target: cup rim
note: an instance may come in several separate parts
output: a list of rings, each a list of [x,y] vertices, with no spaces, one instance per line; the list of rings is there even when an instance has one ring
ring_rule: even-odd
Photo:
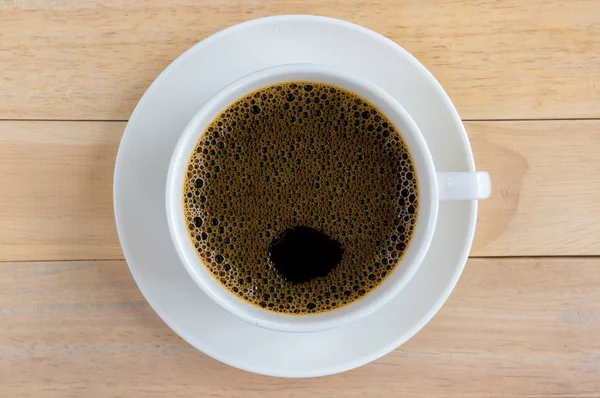
[[[425,140],[418,127],[404,108],[384,90],[368,80],[354,76],[338,69],[323,65],[301,63],[274,66],[256,71],[232,82],[207,101],[198,111],[184,129],[174,149],[167,174],[166,207],[169,232],[179,257],[188,273],[201,290],[224,309],[246,322],[269,329],[287,332],[312,332],[330,329],[351,323],[372,313],[383,306],[399,293],[417,271],[431,242],[436,223],[439,201],[433,161]],[[224,109],[239,98],[262,87],[287,81],[303,81],[319,81],[346,89],[373,103],[388,117],[401,132],[415,163],[415,171],[419,185],[419,214],[414,233],[406,251],[395,268],[380,285],[359,300],[338,309],[320,314],[299,316],[279,314],[253,306],[239,298],[222,286],[201,262],[189,238],[182,209],[183,193],[182,187],[184,171],[192,151],[209,123]]]

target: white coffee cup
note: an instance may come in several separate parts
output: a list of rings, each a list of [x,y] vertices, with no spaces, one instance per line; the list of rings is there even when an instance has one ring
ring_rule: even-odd
[[[418,269],[430,245],[438,216],[439,200],[471,200],[484,199],[490,195],[491,183],[487,172],[446,172],[436,171],[429,149],[418,127],[403,107],[392,97],[381,88],[366,80],[327,66],[311,64],[289,64],[264,69],[240,78],[223,89],[205,103],[185,128],[174,150],[167,177],[166,200],[168,222],[172,239],[177,252],[187,271],[196,284],[215,302],[234,315],[245,321],[265,328],[288,332],[313,332],[339,327],[365,317],[391,300],[408,282]],[[336,310],[325,313],[298,316],[279,314],[253,306],[237,297],[222,286],[203,264],[188,236],[187,225],[183,211],[183,183],[188,160],[201,134],[222,110],[239,98],[260,88],[287,81],[310,81],[327,83],[344,88],[368,100],[376,106],[392,121],[405,140],[413,157],[419,188],[419,214],[412,240],[400,262],[380,286],[358,301]]]

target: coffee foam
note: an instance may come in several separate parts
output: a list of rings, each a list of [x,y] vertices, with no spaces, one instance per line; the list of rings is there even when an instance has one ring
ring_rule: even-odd
[[[206,267],[227,290],[255,306],[286,314],[301,315],[329,311],[356,301],[376,288],[396,266],[410,243],[418,215],[418,187],[414,163],[400,133],[376,107],[354,94],[340,88],[316,82],[290,82],[260,89],[241,98],[226,108],[204,131],[189,159],[183,188],[184,194],[183,210],[188,224],[189,237]],[[341,243],[344,253],[340,264],[327,275],[304,283],[292,284],[277,273],[269,256],[269,246],[285,229],[304,226],[316,229]]]

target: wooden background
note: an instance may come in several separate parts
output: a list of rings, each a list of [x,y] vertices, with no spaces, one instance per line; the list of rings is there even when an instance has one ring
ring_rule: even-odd
[[[401,396],[478,397],[600,397],[600,0],[362,0],[313,0],[272,2],[267,0],[0,0],[0,397],[319,397],[340,396],[361,398]],[[144,301],[124,262],[115,231],[111,199],[113,165],[125,123],[139,98],[157,74],[190,45],[227,26],[253,18],[284,13],[309,13],[335,17],[358,23],[386,35],[419,58],[443,84],[464,119],[472,141],[478,168],[491,171],[494,184],[493,198],[481,203],[476,241],[464,275],[446,305],[425,329],[401,348],[371,364],[340,375],[312,380],[288,380],[257,376],[230,368],[194,350],[168,329]]]

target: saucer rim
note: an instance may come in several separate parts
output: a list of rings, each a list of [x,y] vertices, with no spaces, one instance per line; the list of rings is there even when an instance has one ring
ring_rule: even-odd
[[[475,230],[477,213],[477,201],[472,201],[469,214],[470,218],[465,233],[466,242],[461,251],[459,264],[437,300],[424,315],[405,332],[383,347],[367,355],[345,362],[341,365],[315,369],[308,372],[282,371],[266,368],[261,365],[255,366],[248,366],[232,357],[220,354],[209,346],[200,342],[182,328],[172,319],[167,310],[160,305],[145,285],[134,261],[125,239],[125,234],[117,203],[121,169],[124,157],[122,148],[131,138],[128,132],[133,129],[132,125],[139,119],[143,109],[156,90],[173,71],[193,54],[214,41],[243,29],[251,28],[256,25],[267,24],[275,20],[279,22],[291,21],[322,22],[353,29],[389,45],[422,73],[435,88],[436,93],[443,101],[460,132],[461,143],[465,150],[468,171],[475,171],[474,157],[465,129],[456,109],[438,81],[417,59],[393,41],[371,30],[356,24],[334,18],[312,15],[293,14],[264,17],[236,24],[213,34],[189,48],[162,71],[145,92],[133,111],[125,129],[118,150],[113,181],[113,204],[117,232],[126,261],[136,284],[151,307],[168,326],[189,344],[209,356],[230,366],[250,372],[269,376],[293,378],[319,377],[340,373],[364,365],[377,359],[397,348],[419,332],[435,315],[447,300],[457,283],[464,269],[472,244]]]

